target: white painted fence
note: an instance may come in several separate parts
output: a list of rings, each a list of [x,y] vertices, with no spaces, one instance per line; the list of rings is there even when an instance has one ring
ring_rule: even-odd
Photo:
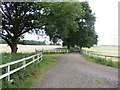
[[[10,75],[22,69],[25,69],[25,67],[35,62],[36,61],[38,61],[38,64],[41,60],[42,62],[42,56],[43,58],[42,52],[37,54],[36,54],[22,59],[8,63],[0,65],[0,69],[5,68],[6,68],[6,73],[1,75],[0,74],[0,79],[2,79],[6,77],[7,77],[7,80],[10,81]],[[12,70],[11,71],[11,66],[15,64],[19,63],[22,62],[23,64],[23,65],[19,67]],[[29,60],[32,59],[31,61],[27,63],[27,60]]]
[[[68,53],[70,51],[66,49],[56,49],[54,50],[42,50],[43,53]]]
[[[111,61],[113,57],[114,58],[119,59],[115,62],[118,62],[120,57],[118,56],[114,56],[106,55],[96,54],[86,50],[82,50],[82,53],[86,54],[90,56],[94,56],[104,58],[106,60],[108,59],[106,58],[111,58]]]
[[[7,77],[7,80],[10,81],[10,75],[22,69],[24,69],[29,65],[35,62],[36,61],[38,61],[38,64],[41,60],[42,62],[43,57],[43,53],[52,53],[50,52],[54,53],[52,52],[57,53],[67,53],[70,51],[63,49],[64,50],[58,49],[54,49],[56,50],[41,50],[43,51],[39,53],[25,58],[21,59],[15,61],[0,65],[0,69],[5,68],[6,68],[6,73],[0,75],[0,79],[2,79],[6,77]],[[19,67],[12,70],[11,71],[11,66],[15,64],[19,63],[22,62],[22,66]],[[27,63],[27,60],[29,60],[32,59],[31,61]],[[39,51],[35,50],[36,53]]]

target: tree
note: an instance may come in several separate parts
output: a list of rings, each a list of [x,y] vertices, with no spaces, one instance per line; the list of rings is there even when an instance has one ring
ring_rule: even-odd
[[[95,21],[94,15],[91,14],[91,11],[88,4],[87,3],[75,2],[61,2],[51,3],[43,2],[39,3],[31,2],[3,2],[1,6],[2,14],[2,29],[0,32],[2,39],[4,39],[8,44],[10,46],[12,54],[17,52],[17,44],[18,44],[21,37],[23,37],[26,32],[32,32],[39,34],[39,29],[35,29],[38,28],[44,29],[49,36],[52,41],[56,42],[58,38],[63,40],[65,44],[66,45],[70,46],[74,46],[77,45],[81,47],[86,46],[90,46],[96,43],[96,35],[94,31],[94,19]],[[93,32],[95,38],[94,42],[88,42],[87,39],[89,36],[89,39],[93,40],[92,35],[91,37],[91,32]],[[74,37],[75,41],[73,39]],[[82,35],[83,32],[83,37]]]
[[[36,6],[36,4],[32,2],[31,3],[29,2],[30,3],[26,2],[3,2],[1,6],[2,16],[2,31],[0,32],[2,39],[3,39],[7,42],[11,49],[11,53],[16,53],[18,48],[17,49],[17,45],[19,41],[20,37],[22,37],[23,34],[32,30],[37,27],[38,27],[37,24],[37,16],[36,12],[37,12],[35,4]]]
[[[84,15],[83,13],[80,17],[76,18],[76,22],[78,23],[79,27],[75,32],[69,32],[69,34],[68,38],[64,38],[64,45],[67,45],[69,49],[71,47],[72,47],[76,46],[75,45],[80,47],[80,49],[83,47],[87,47],[89,48],[94,45],[97,44],[97,40],[98,36],[95,31],[94,29],[95,17],[93,13],[92,15],[92,11],[89,6],[88,2],[84,2],[80,3],[82,4],[82,9],[84,13]]]
[[[3,39],[7,42],[11,49],[12,54],[17,52],[17,45],[19,42],[19,40],[22,36],[23,38],[24,33],[28,32],[33,31],[37,33],[39,33],[39,30],[35,30],[35,28],[43,28],[47,31],[46,32],[54,42],[55,41],[57,40],[54,38],[60,38],[67,37],[67,35],[69,31],[68,27],[70,27],[74,29],[72,30],[76,30],[75,28],[79,27],[78,26],[76,22],[74,21],[76,17],[78,17],[81,13],[81,7],[80,3],[70,2],[62,3],[64,2],[58,3],[49,3],[45,2],[39,3],[38,4],[31,2],[33,3],[27,2],[3,2],[1,6],[2,14],[2,30],[0,34],[1,34],[2,39]]]
[[[74,32],[78,27],[78,25],[76,21],[75,23],[75,19],[81,15],[82,15],[81,7],[81,3],[79,2],[58,2],[56,3],[50,3],[46,5],[48,6],[44,8],[44,12],[46,17],[46,20],[44,20],[45,22],[45,28],[46,32],[50,37],[50,39],[54,41],[58,40],[56,38],[62,39],[66,37],[68,37],[68,33],[70,32],[69,29],[70,27]]]
[[[92,10],[91,10],[89,5],[88,2],[82,2],[82,5],[83,9],[85,12],[84,16],[83,16],[77,19],[80,21],[77,21],[79,26],[79,30],[75,33],[79,33],[78,37],[79,35],[78,39],[79,38],[80,41],[76,44],[79,46],[81,47],[79,48],[86,47],[90,48],[92,46],[97,44],[97,40],[98,36],[95,31],[94,29],[95,19],[96,19],[94,15],[93,13],[92,15]]]

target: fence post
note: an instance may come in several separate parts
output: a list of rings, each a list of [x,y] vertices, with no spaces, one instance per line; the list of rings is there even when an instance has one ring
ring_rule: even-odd
[[[35,54],[37,54],[37,50],[35,48]]]
[[[87,54],[87,50],[85,50],[86,55]]]
[[[44,49],[42,47],[42,51],[44,54]]]
[[[38,63],[40,62],[39,59],[39,54],[37,55]]]
[[[91,56],[91,53],[89,51],[89,56]]]
[[[81,52],[84,53],[84,52],[81,48]]]
[[[106,57],[105,55],[105,59],[106,61]]]
[[[35,60],[35,56],[33,56],[33,62]]]
[[[26,63],[26,60],[23,61],[23,65],[24,67]],[[25,71],[25,66],[24,68]]]
[[[111,61],[113,58],[114,57],[111,57]]]
[[[9,64],[6,68],[6,72],[9,73],[10,71],[10,66]],[[8,75],[6,79],[8,80],[6,81],[10,81],[10,75]]]
[[[67,52],[68,54],[68,49]]]
[[[41,62],[43,60],[43,56],[42,51],[40,55],[41,55]]]

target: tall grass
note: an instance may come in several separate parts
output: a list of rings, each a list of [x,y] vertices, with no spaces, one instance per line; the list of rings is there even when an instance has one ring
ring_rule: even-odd
[[[120,62],[115,62],[109,59],[109,60],[104,59],[104,58],[93,56],[92,56],[85,54],[82,53],[83,57],[87,60],[97,63],[102,64],[108,66],[119,68],[120,66]]]
[[[57,63],[57,60],[55,60],[51,57],[53,56],[44,56],[43,59],[44,60],[39,63],[36,62],[27,67],[26,68],[25,70],[23,69],[11,75],[10,76],[11,79],[13,79],[12,83],[9,83],[7,80],[6,82],[6,78],[5,78],[1,80],[2,82],[2,88],[29,88],[34,84],[37,79],[39,79],[44,71],[51,66]],[[3,63],[5,63],[10,62],[18,59],[26,57],[30,55],[32,55],[32,53],[28,53],[24,54],[20,53],[16,54],[9,54],[5,53],[1,56],[4,56],[2,57]],[[15,66],[11,68],[15,68],[19,65],[14,65]],[[5,69],[3,69],[3,74],[5,71]]]
[[[15,61],[19,59],[21,59],[34,54],[35,53],[19,53],[15,54],[7,53],[2,53],[2,64],[4,64],[10,62]]]

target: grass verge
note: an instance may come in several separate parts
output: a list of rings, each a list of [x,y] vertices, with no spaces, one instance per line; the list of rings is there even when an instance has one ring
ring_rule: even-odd
[[[2,88],[5,88],[3,89],[8,88],[29,88],[35,83],[39,76],[40,79],[40,77],[45,70],[51,66],[57,63],[58,61],[53,59],[52,56],[48,55],[50,56],[45,55],[43,58],[43,60],[39,63],[36,62],[27,67],[26,68],[25,70],[23,69],[15,73],[10,76],[13,81],[12,83],[7,82],[5,77],[3,80],[2,78]],[[2,55],[3,64],[4,63],[5,63],[16,60],[22,58],[26,57],[27,56],[32,55],[30,54],[19,54],[19,53],[15,55],[13,54],[8,54],[6,53]],[[14,68],[16,67],[18,66],[14,66]],[[3,71],[4,73],[4,68]]]
[[[103,58],[99,57],[91,56],[84,54],[82,54],[85,59],[96,63],[102,64],[108,66],[119,68],[120,68],[120,62],[115,62],[109,59],[110,60],[107,60]]]

